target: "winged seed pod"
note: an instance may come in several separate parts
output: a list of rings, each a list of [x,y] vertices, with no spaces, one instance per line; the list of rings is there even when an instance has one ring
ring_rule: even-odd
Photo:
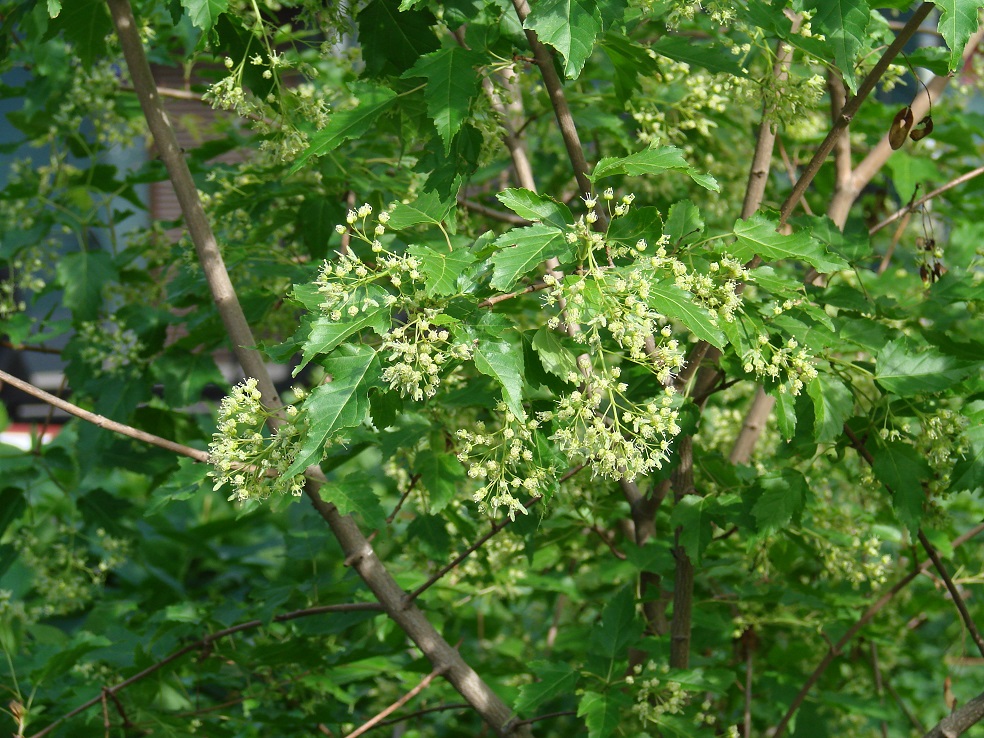
[[[888,135],[891,148],[895,150],[899,149],[904,143],[909,134],[913,124],[913,115],[910,107],[906,106],[897,113],[894,118]]]
[[[910,138],[914,141],[918,141],[932,133],[934,127],[932,117],[931,115],[927,115],[921,120],[917,126],[913,128],[910,134]]]

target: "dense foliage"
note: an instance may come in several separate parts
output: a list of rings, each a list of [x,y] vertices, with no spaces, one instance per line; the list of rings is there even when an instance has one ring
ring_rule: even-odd
[[[310,0],[132,0],[91,0],[2,2],[2,94],[8,129],[0,210],[0,319],[9,356],[57,354],[73,420],[25,452],[0,446],[0,669],[8,731],[18,735],[348,735],[377,716],[371,730],[405,736],[922,735],[947,717],[955,736],[980,720],[981,610],[980,497],[984,484],[984,204],[980,160],[980,3],[847,0],[512,0],[367,0],[344,6]],[[184,216],[174,223],[153,219],[148,187],[174,188]],[[205,101],[194,113],[162,115],[161,103]],[[231,385],[218,367],[238,361]]]

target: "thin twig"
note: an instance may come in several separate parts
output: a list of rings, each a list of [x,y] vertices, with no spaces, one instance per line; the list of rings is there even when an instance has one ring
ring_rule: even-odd
[[[882,609],[901,591],[921,574],[932,566],[932,561],[926,559],[885,592],[867,609],[836,643],[832,645],[791,702],[789,707],[775,729],[771,734],[772,738],[782,738],[793,716],[812,688],[837,656],[841,654],[844,648],[874,617]],[[951,547],[955,549],[984,530],[984,523],[981,523],[952,541]]]
[[[885,219],[869,229],[869,236],[873,235],[895,221],[910,213],[922,205],[943,193],[979,176],[984,173],[984,165],[963,174],[955,178],[918,199],[909,203]]]
[[[389,706],[367,721],[346,736],[345,738],[355,738],[367,732],[378,725],[388,716],[404,705],[425,689],[437,676],[441,675],[443,669],[436,669],[429,674],[418,684],[412,689]]]
[[[61,355],[64,350],[40,345],[25,344],[23,343],[15,344],[6,339],[0,342],[0,347],[7,348],[19,352],[23,351],[57,355]]]
[[[208,462],[208,453],[146,432],[83,409],[10,374],[0,370],[0,380],[28,394],[70,414],[106,430],[144,442],[193,459],[200,462]]]
[[[522,720],[514,721],[513,726],[528,725],[533,724],[533,723],[564,716],[576,715],[577,714],[576,710],[564,710],[537,716]]]
[[[884,688],[881,670],[878,657],[876,644],[872,641],[869,648],[875,682],[876,692],[879,698],[879,703],[884,705],[883,690]],[[880,722],[880,730],[883,738],[888,738],[888,727],[886,722],[883,718]]]
[[[477,305],[480,308],[486,308],[491,307],[501,302],[520,296],[545,289],[551,285],[541,282],[537,282],[523,289],[509,293],[498,295],[488,298]]]
[[[977,646],[982,656],[984,656],[984,639],[973,620],[970,614],[963,597],[953,581],[940,556],[922,530],[918,530],[918,539],[926,552],[944,583],[972,639]]]
[[[860,85],[856,95],[844,105],[837,120],[807,166],[782,206],[780,213],[780,226],[784,225],[829,154],[840,135],[845,131],[849,124],[892,61],[908,41],[918,30],[919,26],[936,6],[930,2],[924,2],[915,12]]]
[[[382,721],[375,727],[382,727],[408,721],[421,716],[437,712],[466,709],[470,709],[470,705],[466,703],[451,703],[444,705],[440,705],[428,708],[424,708],[398,717]]]
[[[457,199],[457,203],[469,210],[477,213],[486,217],[515,225],[526,226],[531,225],[533,222],[515,214],[494,209],[477,202],[468,199],[460,196]]]
[[[59,718],[37,733],[33,734],[30,738],[42,738],[59,725],[103,700],[107,694],[112,696],[158,671],[165,666],[192,652],[202,650],[217,640],[242,631],[258,628],[266,625],[267,621],[256,619],[214,632],[173,652],[166,657],[112,687],[104,687],[100,695],[82,704]],[[382,611],[382,606],[378,603],[342,603],[344,604],[318,606],[281,614],[272,618],[272,622],[281,622],[334,612]]]
[[[421,477],[421,474],[414,474],[411,478],[407,487],[407,488],[400,498],[393,510],[386,519],[387,524],[391,524],[395,518],[404,503],[414,488]]]
[[[984,692],[969,701],[946,717],[932,729],[926,733],[924,738],[955,738],[965,732],[971,727],[984,718]]]

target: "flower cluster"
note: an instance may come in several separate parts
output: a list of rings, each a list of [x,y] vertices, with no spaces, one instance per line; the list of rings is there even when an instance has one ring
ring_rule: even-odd
[[[632,480],[660,468],[668,458],[672,439],[682,431],[678,423],[679,412],[674,406],[674,390],[668,387],[661,398],[638,404],[626,398],[627,384],[619,381],[620,367],[592,367],[586,356],[578,360],[585,374],[583,387],[560,398],[556,410],[540,413],[541,420],[554,422],[556,429],[551,437],[568,456],[589,460],[594,475],[619,480]],[[568,380],[577,381],[577,375],[572,373]]]
[[[410,397],[417,402],[435,395],[440,384],[442,372],[449,362],[468,360],[472,354],[471,344],[466,342],[454,342],[450,330],[438,322],[443,316],[435,309],[424,309],[413,317],[412,321],[394,328],[383,337],[381,350],[390,352],[387,359],[389,364],[382,374],[382,381],[388,383],[390,388],[398,390],[401,396]]]
[[[779,382],[779,392],[798,395],[805,385],[817,377],[818,373],[812,362],[812,358],[808,351],[801,347],[795,339],[790,338],[779,349],[772,345],[768,335],[762,333],[758,338],[756,346],[748,350],[743,357],[743,365],[744,371],[755,374],[758,378]]]
[[[133,330],[122,326],[115,317],[111,317],[100,323],[86,322],[81,324],[77,336],[83,347],[80,353],[82,360],[96,367],[96,374],[120,375],[126,367],[140,364],[145,347]]]
[[[894,559],[890,555],[881,553],[881,542],[875,535],[863,539],[856,534],[847,546],[829,544],[824,538],[821,547],[821,557],[828,576],[833,574],[848,581],[854,589],[859,589],[862,584],[867,583],[874,587],[885,584]]]
[[[37,249],[29,248],[24,250],[8,262],[8,277],[0,283],[0,319],[6,319],[17,313],[26,310],[26,303],[20,296],[24,291],[39,292],[45,287],[45,281],[41,275],[44,269],[44,264]]]
[[[543,466],[535,453],[534,434],[541,425],[539,420],[531,418],[519,418],[501,402],[495,408],[501,419],[501,426],[495,431],[488,430],[483,422],[477,423],[474,431],[459,429],[455,435],[461,444],[456,457],[467,467],[467,476],[483,484],[473,496],[481,511],[495,514],[500,507],[504,508],[512,521],[517,513],[527,514],[526,506],[515,496],[522,491],[531,496],[542,494],[557,472],[552,465]]]
[[[667,665],[658,666],[654,661],[649,661],[645,666],[638,664],[633,667],[632,673],[625,678],[626,683],[635,687],[635,702],[632,708],[633,714],[645,723],[659,723],[664,715],[680,715],[691,699],[680,682],[665,678],[670,671]]]
[[[971,450],[965,434],[970,422],[966,416],[952,410],[944,408],[921,420],[921,431],[915,438],[916,447],[934,470],[934,478],[929,485],[934,492],[946,489],[949,485],[951,472],[956,462]]]
[[[693,294],[694,301],[725,322],[732,322],[742,303],[739,285],[749,277],[748,271],[740,261],[726,255],[708,264],[706,273],[690,269],[683,261],[667,254],[665,237],[657,243],[655,252],[649,259],[647,265],[654,275],[667,270],[672,276],[676,286]],[[644,241],[637,246],[641,251],[649,247]]]
[[[214,468],[208,473],[215,481],[214,490],[228,484],[233,490],[230,500],[262,499],[276,493],[298,496],[302,494],[304,485],[304,474],[288,477],[283,474],[295,460],[302,440],[302,424],[298,422],[298,411],[294,405],[284,408],[290,422],[283,423],[271,437],[264,435],[264,426],[273,413],[262,405],[256,379],[249,378],[237,386],[220,403],[217,428],[209,448],[209,459]],[[302,400],[305,392],[295,388],[294,393]]]
[[[126,540],[112,536],[100,528],[95,533],[91,552],[83,545],[79,534],[74,527],[64,523],[57,526],[52,539],[41,540],[32,529],[23,528],[13,541],[23,564],[32,573],[34,589],[42,602],[29,608],[28,615],[33,618],[70,614],[88,605],[94,598],[97,590],[105,581],[108,572],[124,563],[128,557],[130,548]],[[97,553],[98,557],[94,562],[92,553]]]

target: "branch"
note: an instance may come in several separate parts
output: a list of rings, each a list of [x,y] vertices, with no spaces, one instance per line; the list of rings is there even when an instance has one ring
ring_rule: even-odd
[[[457,203],[467,209],[492,219],[520,226],[530,226],[532,222],[513,213],[497,210],[460,196],[457,199]]]
[[[818,172],[839,137],[845,130],[867,97],[893,60],[912,36],[918,31],[919,26],[936,6],[930,2],[924,2],[915,12],[861,84],[855,97],[846,103],[835,123],[794,186],[792,191],[782,206],[780,216],[780,226],[785,224],[795,207]],[[916,115],[914,107],[912,115]]]
[[[971,637],[978,648],[982,656],[984,656],[984,641],[970,614],[963,597],[950,576],[941,558],[921,529],[917,534],[920,542],[943,581]]]
[[[57,408],[106,430],[138,440],[193,459],[199,462],[208,462],[208,453],[137,429],[83,409],[43,390],[0,369],[0,380],[20,390]]]
[[[41,738],[49,733],[60,724],[104,700],[106,695],[113,697],[119,692],[153,674],[165,666],[194,651],[200,651],[216,641],[242,631],[263,627],[268,621],[256,619],[214,632],[173,652],[168,656],[112,687],[104,688],[98,696],[75,708],[40,731],[34,734],[29,738]],[[377,603],[347,603],[342,604],[318,606],[281,614],[273,617],[271,622],[284,622],[305,617],[335,612],[381,611],[382,607]]]
[[[920,198],[909,203],[884,220],[869,229],[869,236],[874,234],[941,194],[979,176],[984,173],[984,165],[957,177]]]
[[[984,692],[974,698],[945,718],[933,728],[925,734],[924,738],[955,738],[965,732],[971,727],[984,718]]]
[[[928,558],[888,590],[874,603],[861,616],[829,650],[813,672],[808,678],[772,734],[772,738],[781,738],[791,719],[815,683],[848,643],[886,605],[904,588],[933,564]],[[955,549],[984,530],[984,523],[980,523],[954,540],[950,546]]]
[[[389,706],[359,727],[347,735],[345,738],[355,738],[367,732],[381,723],[386,717],[394,712],[404,705],[425,689],[433,680],[433,679],[441,674],[441,671],[435,669],[429,674],[418,684],[412,689]]]
[[[264,401],[274,411],[280,410],[282,403],[260,354],[225,267],[189,170],[167,119],[139,37],[129,0],[107,0],[131,77],[150,129],[173,184],[203,271],[237,357],[247,375],[255,378]],[[322,499],[319,490],[326,480],[320,468],[312,465],[308,470],[305,492],[318,512],[328,524],[341,546],[345,556],[376,597],[387,613],[489,725],[502,734],[512,716],[512,711],[444,639],[420,610],[405,600],[405,593],[379,559],[351,516],[343,516],[335,506]],[[282,422],[276,415],[269,420],[274,429]],[[520,730],[519,735],[529,735],[528,731]]]
[[[689,665],[689,652],[691,639],[693,590],[694,586],[694,566],[680,541],[681,528],[674,530],[675,542],[673,553],[676,563],[673,598],[673,612],[670,627],[670,667],[685,670]],[[689,436],[681,440],[679,449],[680,463],[673,473],[672,486],[675,492],[675,500],[678,504],[686,495],[694,494],[693,473],[693,439]]]
[[[759,437],[766,425],[776,401],[775,397],[766,393],[762,386],[758,386],[752,403],[749,410],[745,416],[740,433],[736,439],[730,454],[729,459],[732,464],[746,464],[749,460]]]
[[[882,139],[856,167],[848,184],[836,193],[827,214],[842,229],[852,205],[862,190],[884,165],[893,152],[888,141],[887,131]],[[916,96],[911,105],[912,116],[917,122],[926,114],[931,106],[930,101],[935,102],[949,83],[950,77],[937,75]],[[984,35],[984,24],[970,38],[963,52],[963,59],[965,63],[975,52]],[[907,29],[923,9],[920,8],[907,25]],[[845,108],[850,107],[854,99]],[[924,3],[924,7],[930,3]]]

